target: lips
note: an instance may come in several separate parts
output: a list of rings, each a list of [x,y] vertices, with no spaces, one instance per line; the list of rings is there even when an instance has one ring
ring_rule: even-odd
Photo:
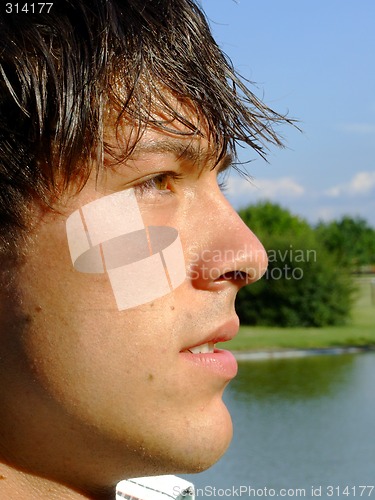
[[[238,318],[225,322],[218,328],[199,342],[185,348],[180,351],[180,355],[183,359],[197,370],[203,370],[205,374],[209,373],[214,376],[223,379],[227,381],[233,378],[237,373],[237,362],[233,355],[230,351],[216,349],[215,342],[225,342],[231,340],[237,333],[239,326]]]
[[[197,341],[197,342],[183,348],[180,352],[189,352],[193,354],[206,353],[211,353],[215,351],[215,344],[221,342],[226,342],[233,339],[237,333],[239,328],[239,320],[237,316],[225,322],[220,326],[200,340]]]

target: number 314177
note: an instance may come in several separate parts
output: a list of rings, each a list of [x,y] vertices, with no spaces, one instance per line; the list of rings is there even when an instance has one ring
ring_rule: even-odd
[[[32,13],[30,14],[39,13],[43,13],[41,12],[49,13],[54,3],[6,3],[5,8],[5,12],[11,14],[11,13],[15,14],[22,13]]]

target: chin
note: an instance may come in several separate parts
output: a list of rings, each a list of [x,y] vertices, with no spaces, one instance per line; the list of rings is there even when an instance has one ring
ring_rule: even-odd
[[[231,442],[233,434],[232,420],[228,411],[225,406],[225,412],[221,412],[217,417],[211,421],[207,422],[204,428],[198,430],[190,435],[189,443],[184,442],[183,454],[180,449],[179,457],[174,457],[173,469],[170,473],[184,474],[201,472],[208,469],[218,461],[224,454],[228,448]]]

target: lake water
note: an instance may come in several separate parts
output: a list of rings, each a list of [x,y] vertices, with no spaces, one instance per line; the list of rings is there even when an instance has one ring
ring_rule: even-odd
[[[184,476],[196,484],[198,498],[267,498],[281,496],[289,498],[368,498],[375,500],[375,352],[361,354],[325,355],[300,358],[259,360],[239,363],[239,374],[226,391],[225,400],[232,415],[234,426],[234,438],[226,455],[211,469],[201,474]]]

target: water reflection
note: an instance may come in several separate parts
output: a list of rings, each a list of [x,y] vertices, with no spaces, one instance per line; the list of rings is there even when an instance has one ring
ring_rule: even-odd
[[[342,355],[340,356],[313,356],[309,357],[248,362],[239,362],[239,375],[231,384],[232,397],[242,401],[249,401],[273,398],[292,400],[307,400],[318,397],[328,396],[344,387],[350,379],[353,366],[353,355]]]
[[[311,498],[311,487],[345,486],[371,485],[375,483],[375,401],[374,392],[375,370],[375,353],[354,355],[320,356],[305,358],[241,362],[238,378],[229,386],[225,396],[226,403],[231,412],[235,430],[233,442],[226,455],[210,470],[198,475],[188,476],[200,488],[210,485],[223,488],[250,484],[259,488],[306,488],[306,498]],[[320,498],[329,498],[325,493]]]

